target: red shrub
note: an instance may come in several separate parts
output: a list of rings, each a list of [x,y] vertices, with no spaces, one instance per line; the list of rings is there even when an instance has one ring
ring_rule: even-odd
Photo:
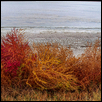
[[[18,67],[24,62],[24,58],[26,57],[28,52],[30,49],[29,44],[28,46],[28,42],[24,42],[24,38],[23,34],[20,33],[20,30],[14,28],[10,33],[7,33],[6,37],[3,36],[1,40],[1,62],[3,65],[3,69],[5,69],[6,75],[8,72],[11,76],[14,75],[12,76],[17,76],[17,68],[18,70],[17,66]]]

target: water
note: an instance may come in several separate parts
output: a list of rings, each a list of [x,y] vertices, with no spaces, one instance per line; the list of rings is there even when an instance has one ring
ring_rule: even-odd
[[[101,32],[101,2],[97,2],[73,1],[7,1],[3,2],[2,0],[1,5],[1,27],[2,31],[7,30],[9,30],[14,27],[19,28],[23,28],[33,32],[51,30],[61,31],[76,32]]]

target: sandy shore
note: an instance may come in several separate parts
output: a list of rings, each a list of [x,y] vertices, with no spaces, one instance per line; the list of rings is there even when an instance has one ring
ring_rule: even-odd
[[[25,30],[25,34],[29,40],[30,43],[32,43],[32,41],[37,42],[35,43],[40,42],[40,43],[42,42],[46,42],[44,43],[49,42],[58,42],[62,45],[64,45],[68,47],[70,45],[72,49],[75,56],[79,55],[83,53],[87,46],[87,42],[94,43],[96,39],[99,39],[97,38],[101,39],[101,35],[100,31],[99,33],[92,33],[86,32],[88,33],[84,32],[65,32],[49,31],[43,31],[38,33],[30,32],[29,32]],[[1,35],[6,35],[4,34],[6,33],[1,31]]]

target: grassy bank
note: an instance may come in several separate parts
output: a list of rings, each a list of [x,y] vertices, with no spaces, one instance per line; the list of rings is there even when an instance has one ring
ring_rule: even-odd
[[[29,45],[28,41],[22,33],[21,30],[16,29],[12,29],[11,32],[1,38],[1,99],[4,100],[35,100],[66,100],[101,100],[101,53],[100,42],[99,38],[94,44],[95,45],[89,44],[85,51],[81,56],[77,58],[73,55],[73,51],[69,45],[69,47],[63,46],[58,43],[46,43],[48,44],[42,43],[33,43]]]

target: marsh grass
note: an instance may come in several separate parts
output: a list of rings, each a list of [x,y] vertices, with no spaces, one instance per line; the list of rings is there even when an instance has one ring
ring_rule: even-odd
[[[93,44],[95,45],[89,44],[85,51],[81,56],[77,58],[73,55],[73,51],[69,45],[69,47],[63,46],[58,43],[35,43],[33,42],[30,46],[28,40],[25,39],[24,34],[22,34],[19,30],[15,29],[14,29],[9,33],[7,33],[6,37],[4,36],[2,37],[1,42],[1,100],[4,101],[9,100],[16,101],[14,100],[31,101],[45,101],[50,100],[48,101],[56,100],[54,101],[77,100],[101,100],[101,95],[100,97],[101,91],[101,48],[99,48],[100,41],[99,39]]]

